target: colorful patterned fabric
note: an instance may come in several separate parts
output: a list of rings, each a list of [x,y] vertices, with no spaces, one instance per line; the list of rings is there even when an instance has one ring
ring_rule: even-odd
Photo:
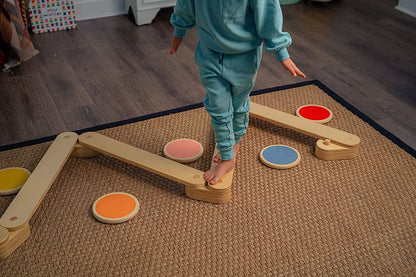
[[[8,70],[18,65],[22,62],[27,60],[39,53],[34,47],[32,43],[20,9],[21,5],[18,0],[0,0],[0,65],[3,70]]]

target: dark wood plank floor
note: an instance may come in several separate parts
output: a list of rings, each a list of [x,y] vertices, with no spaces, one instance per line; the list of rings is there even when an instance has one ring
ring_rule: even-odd
[[[169,20],[171,9],[163,9],[151,25],[137,27],[127,15],[78,22],[78,30],[37,35],[33,35],[33,41],[40,54],[15,69],[13,75],[0,72],[0,146],[11,144],[57,134],[63,131],[81,129],[201,102],[204,94],[192,56],[198,39],[194,30],[189,33],[177,54],[169,55],[172,30]],[[282,7],[284,15],[284,29],[292,34],[293,44],[289,49],[291,56],[300,68],[308,75],[308,79],[318,79],[342,97],[410,146],[416,150],[416,19],[394,9],[397,0],[336,0],[327,5],[301,3]],[[255,88],[260,89],[304,81],[292,77],[282,69],[271,54],[265,52]]]

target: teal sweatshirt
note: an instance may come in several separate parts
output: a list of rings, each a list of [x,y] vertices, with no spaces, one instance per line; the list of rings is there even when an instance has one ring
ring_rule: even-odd
[[[196,27],[198,37],[201,43],[207,47],[215,51],[226,54],[237,54],[249,51],[259,46],[264,42],[266,50],[275,54],[277,61],[281,61],[289,58],[287,48],[291,43],[291,38],[288,33],[282,31],[283,18],[279,2],[279,0],[178,0],[171,18],[171,22],[174,27],[174,35],[181,38],[185,36],[187,31]]]

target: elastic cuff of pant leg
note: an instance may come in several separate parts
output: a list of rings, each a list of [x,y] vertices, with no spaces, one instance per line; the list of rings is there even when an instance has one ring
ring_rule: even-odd
[[[221,160],[223,160],[224,161],[233,159],[234,156],[233,149],[229,150],[220,152],[221,154]]]

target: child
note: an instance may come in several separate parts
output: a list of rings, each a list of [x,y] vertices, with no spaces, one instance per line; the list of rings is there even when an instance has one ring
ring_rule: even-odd
[[[262,55],[263,41],[267,51],[274,53],[277,60],[294,76],[306,77],[290,59],[286,48],[291,44],[291,38],[289,34],[282,31],[282,13],[280,7],[279,0],[178,0],[171,18],[171,22],[174,27],[174,36],[170,53],[175,53],[187,31],[196,26],[199,43],[195,52],[195,60],[199,68],[201,81],[206,90],[204,101],[204,107],[210,115],[218,150],[221,154],[213,159],[219,165],[204,173],[204,177],[207,182],[214,185],[220,181],[223,176],[234,168],[236,156],[239,150],[241,138],[245,135],[248,123],[250,104],[249,94],[254,86],[255,79]]]

